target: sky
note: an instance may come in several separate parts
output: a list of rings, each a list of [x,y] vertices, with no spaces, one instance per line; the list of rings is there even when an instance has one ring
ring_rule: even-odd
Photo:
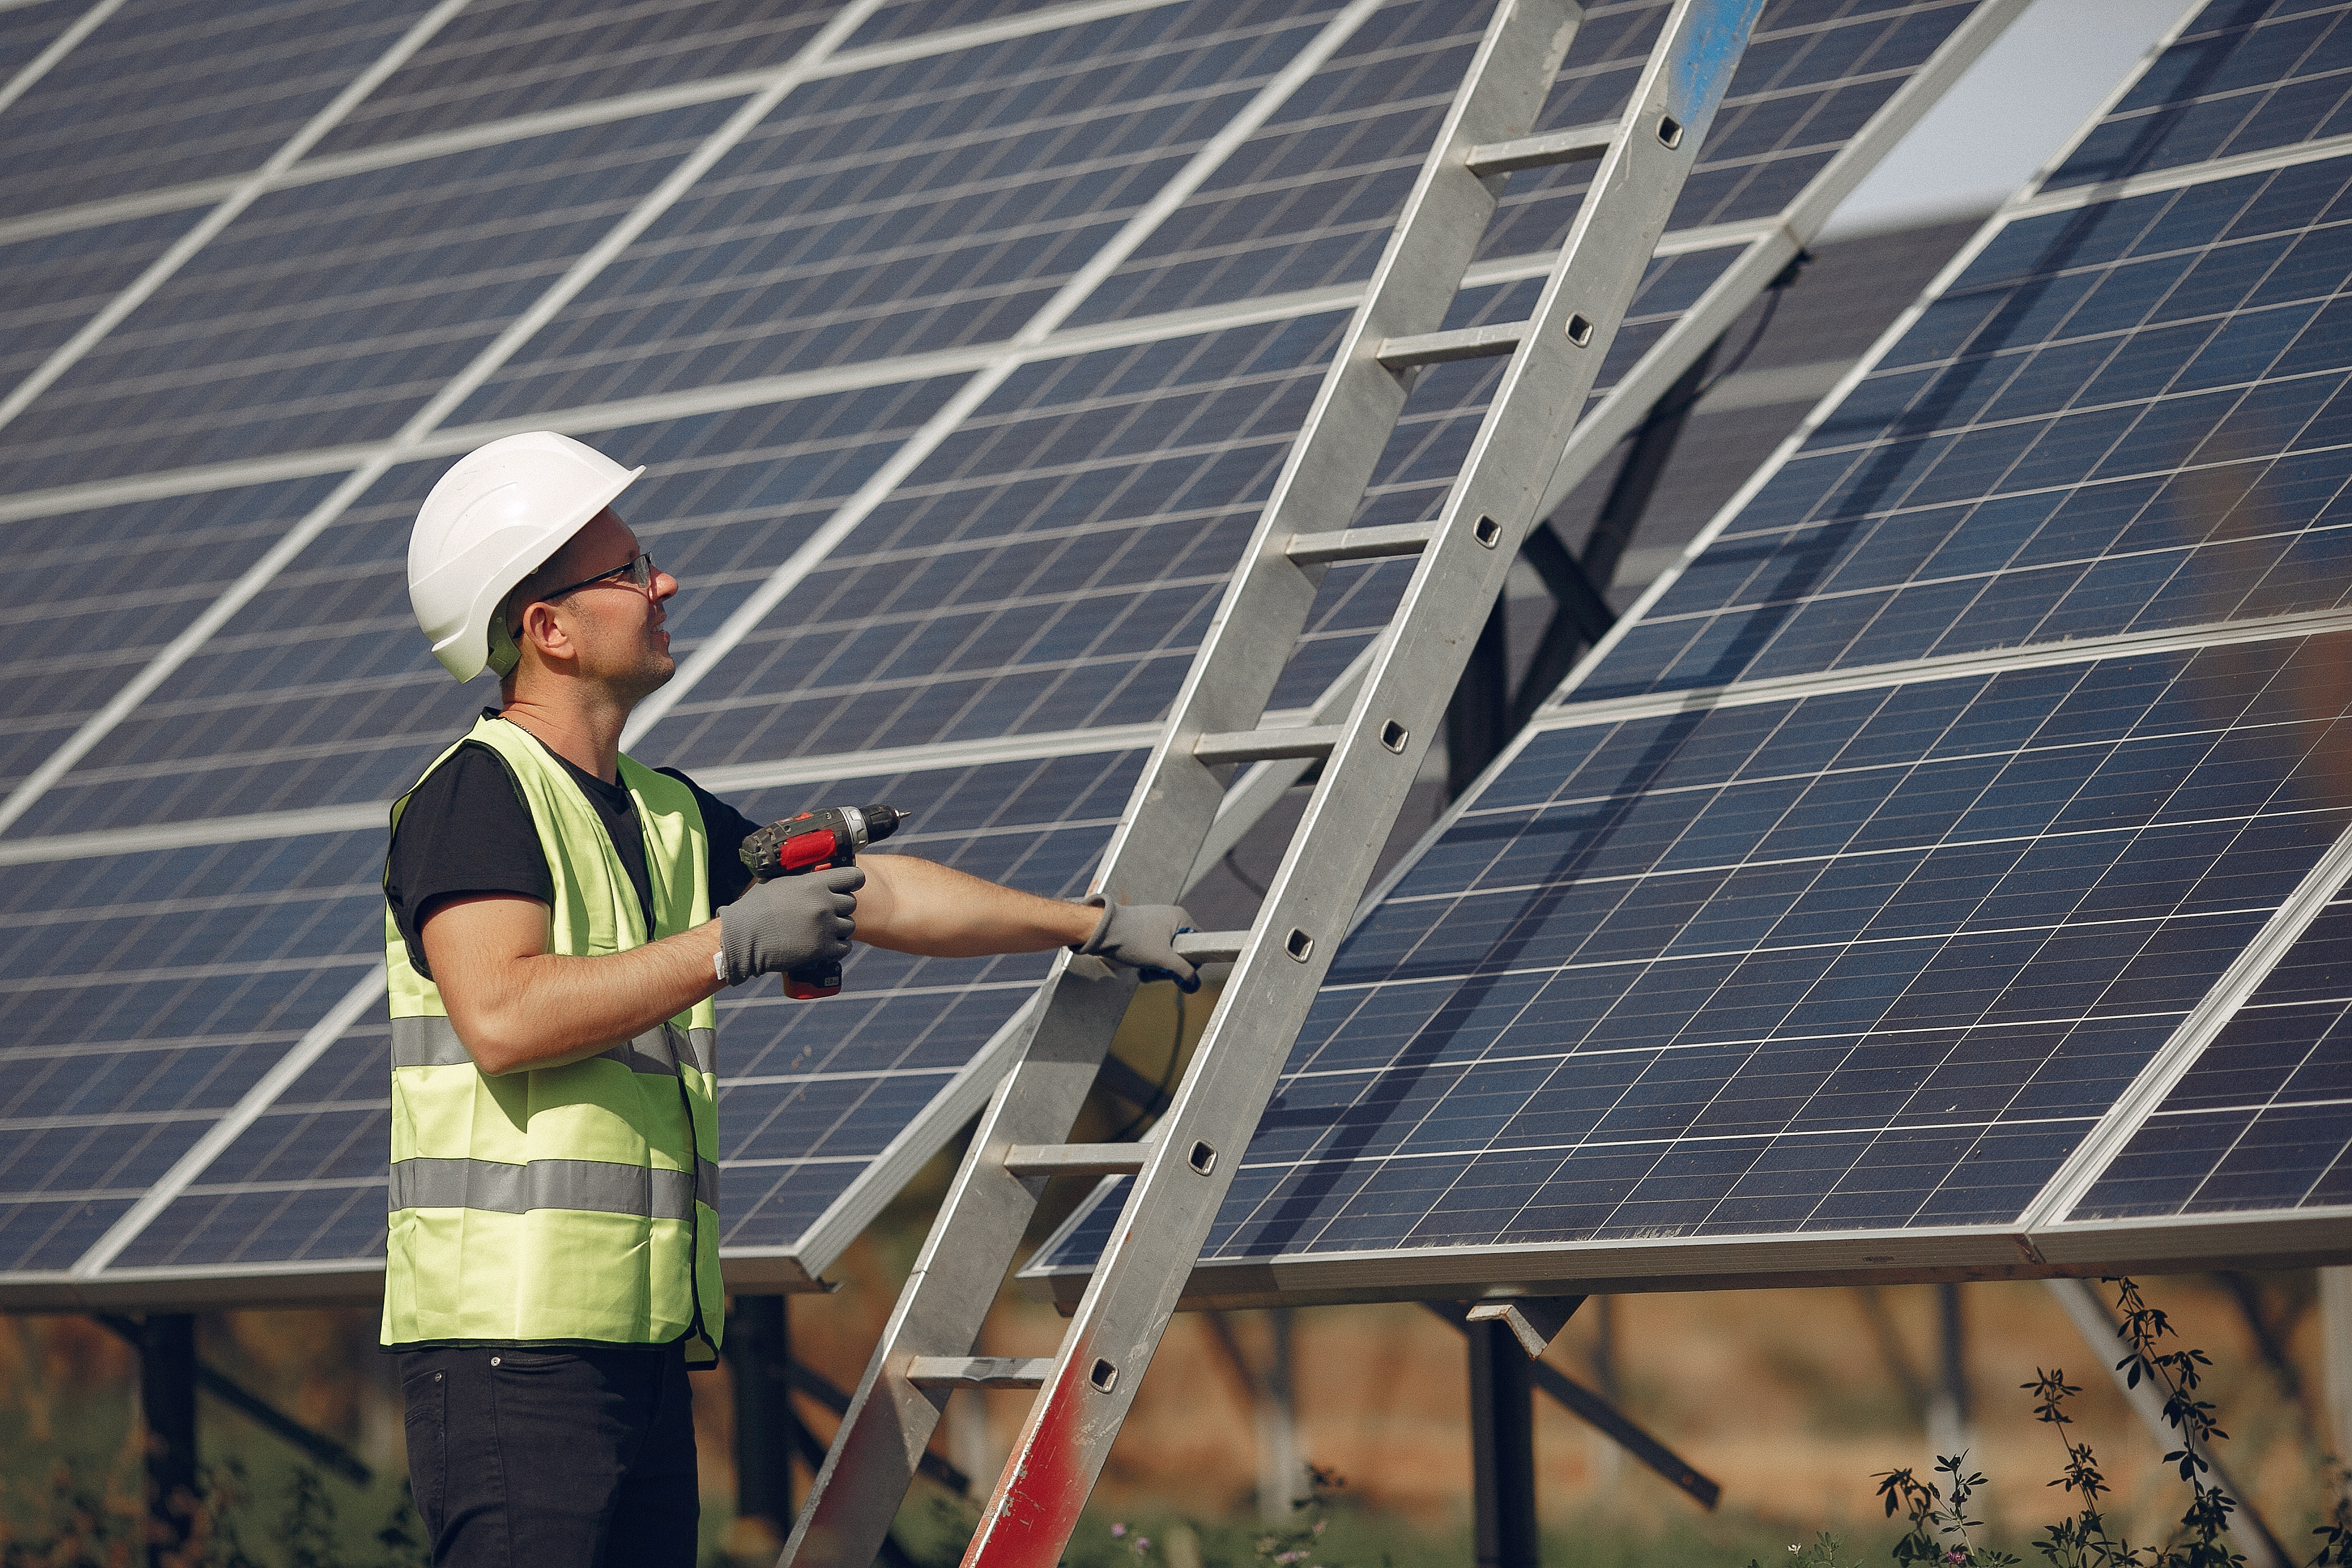
[[[2070,137],[2184,10],[2184,0],[2035,0],[2023,14],[1856,190],[1831,220],[1825,239],[1989,210],[2016,192]]]

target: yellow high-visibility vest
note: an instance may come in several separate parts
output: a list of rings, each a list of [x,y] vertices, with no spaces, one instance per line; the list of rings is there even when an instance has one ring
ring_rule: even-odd
[[[393,1348],[490,1343],[658,1344],[686,1339],[689,1365],[715,1363],[723,1317],[717,1215],[716,1010],[709,998],[603,1055],[555,1068],[485,1075],[463,1047],[435,984],[416,972],[388,908],[385,923],[393,1054],[390,1220],[382,1342]],[[642,822],[656,922],[649,938],[639,898],[593,805],[562,765],[520,726],[485,716],[467,735],[500,756],[528,805],[553,880],[551,952],[587,957],[623,952],[709,921],[708,842],[696,799],[686,785],[621,757],[618,769]],[[391,808],[395,831],[409,797],[405,794]]]

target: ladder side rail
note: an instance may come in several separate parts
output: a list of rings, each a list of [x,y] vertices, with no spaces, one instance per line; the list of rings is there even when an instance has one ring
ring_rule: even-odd
[[[1452,683],[1528,528],[1553,458],[1575,421],[1739,58],[1762,0],[1679,0],[1629,108],[1626,131],[1607,155],[1444,510],[1305,816],[1261,907],[1260,918],[1066,1331],[1053,1375],[1032,1410],[964,1560],[966,1568],[1053,1568],[1088,1495],[1177,1301],[1380,847],[1362,824],[1394,818]],[[1682,127],[1672,147],[1652,133],[1664,116]],[[1382,742],[1392,720],[1409,731],[1402,747]],[[1576,342],[1563,330],[1574,317],[1587,327]],[[1476,526],[1483,518],[1503,525],[1490,539]]]
[[[1004,1166],[1003,1152],[1017,1144],[1057,1142],[1074,1123],[1137,987],[1133,971],[1058,952],[1039,995],[1049,999],[1061,1026],[1043,1034],[1034,1008],[1014,1067],[997,1085],[809,1490],[778,1563],[816,1568],[866,1568],[877,1559],[952,1391],[914,1384],[907,1376],[917,1356],[969,1352],[1003,1286],[1004,1274],[1047,1184],[1045,1176],[1015,1177]]]
[[[1310,613],[1323,568],[1299,565],[1286,552],[1294,534],[1344,531],[1352,521],[1411,390],[1412,379],[1378,363],[1382,342],[1440,329],[1504,189],[1507,174],[1473,175],[1466,165],[1470,149],[1531,132],[1583,15],[1576,0],[1501,0],[1319,388],[1173,703],[1167,732],[1147,763],[1124,820],[1106,847],[1098,889],[1131,902],[1175,900],[1224,794],[1225,783],[1191,753],[1200,735],[1256,728]]]
[[[1458,93],[1245,552],[1106,857],[1097,887],[1134,902],[1174,900],[1214,818],[1223,784],[1191,754],[1192,741],[1230,714],[1236,729],[1256,725],[1311,606],[1320,570],[1303,571],[1281,554],[1290,536],[1328,515],[1343,529],[1370,479],[1409,386],[1374,359],[1385,337],[1442,325],[1506,179],[1467,174],[1468,148],[1530,131],[1582,13],[1575,0],[1503,0]],[[866,1371],[780,1561],[866,1568],[878,1549],[949,1397],[947,1389],[917,1387],[904,1374],[914,1355],[968,1352],[1045,1187],[1045,1177],[1015,1178],[1003,1166],[1006,1150],[1066,1139],[1134,990],[1133,972],[1059,955],[1043,985],[1025,1044],[992,1099]],[[1235,670],[1249,660],[1266,666],[1263,673]]]

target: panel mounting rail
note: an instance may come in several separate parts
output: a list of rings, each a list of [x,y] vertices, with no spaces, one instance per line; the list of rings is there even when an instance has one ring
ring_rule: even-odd
[[[1129,1160],[1065,1143],[1134,991],[1134,972],[1062,954],[1044,984],[1016,1063],[999,1086],[881,1338],[781,1560],[808,1568],[866,1568],[877,1558],[948,1398],[958,1387],[1036,1387],[1034,1403],[964,1558],[967,1568],[1054,1568],[1101,1468],[1392,823],[1652,255],[1745,47],[1763,0],[1676,0],[1621,120],[1610,126],[1537,134],[1544,101],[1582,16],[1573,0],[1500,0],[1106,855],[1097,890],[1123,902],[1177,900],[1227,787],[1220,766],[1312,750],[1325,766],[1252,930],[1194,939],[1193,951],[1234,954],[1235,966],[1171,1108]],[[1018,1363],[971,1355],[977,1336],[1051,1173],[1133,1167],[1132,1194],[1054,1356]],[[1507,359],[1485,419],[1434,522],[1411,530],[1349,527],[1421,365],[1486,354]],[[1411,553],[1415,571],[1341,723],[1269,732],[1265,711],[1331,562]],[[1505,328],[1443,330],[1511,169],[1597,159],[1591,185],[1529,320]]]

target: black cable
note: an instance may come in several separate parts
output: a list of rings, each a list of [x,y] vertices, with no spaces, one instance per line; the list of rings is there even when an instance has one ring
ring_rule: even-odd
[[[1671,418],[1689,409],[1744,366],[1771,325],[1787,288],[1797,280],[1804,265],[1813,259],[1810,252],[1801,251],[1766,287],[1763,310],[1745,343],[1727,364],[1714,374],[1680,404],[1653,412],[1653,419]]]
[[[1230,874],[1255,896],[1262,899],[1267,891],[1267,887],[1256,882],[1243,871],[1234,857],[1238,848],[1237,845],[1223,857],[1222,862]]]
[[[1155,1103],[1165,1104],[1182,1049],[1186,1016],[1186,994],[1180,988],[1176,993],[1176,1015],[1174,1037],[1171,1041],[1167,1064],[1153,1097]],[[1133,1119],[1106,1142],[1125,1142],[1146,1120],[1155,1114],[1150,1104],[1140,1108]]]

